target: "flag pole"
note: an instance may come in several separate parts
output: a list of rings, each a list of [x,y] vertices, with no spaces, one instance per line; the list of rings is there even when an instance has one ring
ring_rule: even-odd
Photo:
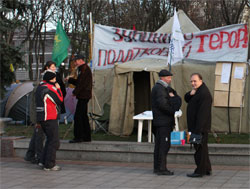
[[[169,66],[169,72],[171,72],[171,67],[172,53],[172,48],[170,47],[170,52],[171,50],[169,57],[170,55]],[[171,38],[170,40],[170,44],[171,46]]]
[[[94,89],[93,89],[95,85],[95,76],[93,63],[92,59],[93,45],[93,27],[92,23],[93,25],[92,18],[92,12],[90,12],[89,16],[90,32],[90,50],[89,57],[91,69],[92,71],[93,79],[92,83],[93,82],[92,92],[93,96],[95,96],[94,93]],[[92,101],[91,105],[92,103],[92,115],[95,111],[95,102],[93,101],[95,101],[92,97],[91,103]],[[94,130],[96,129],[95,126],[93,119],[91,121],[92,129]]]

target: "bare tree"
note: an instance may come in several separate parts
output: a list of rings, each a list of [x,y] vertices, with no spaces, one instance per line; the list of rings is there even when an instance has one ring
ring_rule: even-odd
[[[245,5],[249,4],[249,1],[247,0],[232,0],[228,1],[224,0],[221,0],[220,4],[221,6],[222,15],[227,25],[239,23],[239,22],[241,19],[243,10],[245,6]]]

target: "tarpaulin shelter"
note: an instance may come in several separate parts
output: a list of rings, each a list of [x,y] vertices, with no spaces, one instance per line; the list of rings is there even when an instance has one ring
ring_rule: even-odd
[[[33,82],[24,82],[19,85],[13,90],[9,96],[6,104],[5,107],[4,115],[5,117],[9,117],[16,121],[23,121],[28,122],[29,120],[29,108],[31,99],[31,95],[30,94],[32,91],[34,87],[33,84]]]
[[[94,82],[93,91],[94,91],[92,100],[96,102],[94,102],[94,108],[90,102],[89,104],[89,110],[92,111],[92,108],[93,109],[95,113],[101,113],[101,107],[106,103],[110,104],[111,100],[113,84],[114,76],[114,68],[108,68],[110,69],[96,70],[95,70],[93,74]],[[188,33],[200,31],[198,27],[194,24],[182,10],[179,10],[177,14],[178,14],[179,19],[181,26],[181,28],[184,33]],[[173,18],[171,18],[160,28],[155,32],[164,33],[171,33]]]
[[[167,69],[165,60],[157,59],[146,59],[126,63],[115,66],[115,75],[112,94],[111,107],[111,112],[109,128],[109,132],[116,135],[130,135],[134,128],[134,121],[132,117],[137,114],[147,110],[151,110],[150,92],[155,83],[159,79],[158,72],[162,69]],[[180,63],[178,63],[172,66],[172,71],[174,75],[172,81],[172,86],[182,98],[183,103],[181,108],[183,115],[180,120],[180,129],[187,129],[186,120],[186,107],[187,105],[184,101],[184,96],[187,91],[191,90],[190,85],[190,75],[195,72],[199,73],[203,76],[203,80],[208,87],[212,95],[214,94],[215,76],[215,70],[216,62],[204,62],[192,60],[187,60]],[[228,132],[228,114],[227,107],[216,107],[212,106],[212,130],[216,132]],[[250,106],[249,108],[250,99],[249,90],[250,78],[248,75],[246,79],[245,98],[245,107],[243,108],[242,125],[241,132],[245,133],[249,133],[250,117]],[[230,108],[230,117],[232,132],[239,132],[240,112],[240,108]]]
[[[141,59],[120,64],[116,64],[114,68],[105,70],[97,70],[95,73],[95,87],[94,85],[95,96],[98,100],[101,108],[105,102],[110,102],[111,106],[109,129],[109,132],[115,135],[130,135],[134,128],[134,122],[132,117],[137,114],[147,110],[151,110],[151,89],[155,83],[159,79],[158,72],[162,69],[167,69],[166,60],[158,59]],[[194,72],[198,72],[203,75],[203,79],[209,88],[212,95],[214,95],[215,73],[216,62],[214,61],[207,62],[198,60],[185,59],[185,61],[180,62],[172,66],[172,72],[175,74],[172,82],[172,87],[176,89],[178,93],[182,98],[186,92],[190,90],[190,74]],[[212,130],[216,132],[228,132],[228,108],[212,107]],[[248,75],[246,79],[245,100],[245,106],[242,113],[242,125],[241,132],[248,133],[250,124],[249,115],[249,78]],[[190,33],[199,32],[199,30],[185,14],[181,9],[178,13],[179,19],[183,33]],[[240,108],[229,108],[232,132],[239,132]],[[180,120],[180,129],[186,129],[186,104],[183,99],[182,111],[184,113]],[[157,32],[166,33],[171,33],[171,18],[167,23],[162,26]]]
[[[19,84],[14,83],[14,84],[9,85],[11,86],[6,87],[6,91],[3,97],[4,98],[0,100],[1,106],[1,115],[0,117],[4,117],[4,114],[5,106],[9,97],[11,93]]]

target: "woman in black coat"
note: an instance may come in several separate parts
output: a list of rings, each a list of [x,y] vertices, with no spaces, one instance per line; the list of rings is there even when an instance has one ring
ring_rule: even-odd
[[[208,133],[211,128],[211,113],[212,97],[209,90],[205,84],[202,80],[202,76],[197,73],[191,74],[191,80],[192,90],[186,93],[184,99],[188,103],[187,110],[187,118],[188,130],[189,132],[202,135],[202,140],[201,144],[193,144],[196,151],[194,155],[195,162],[197,166],[193,174],[187,174],[188,177],[201,177],[204,175],[211,175],[211,164],[209,158],[207,141],[208,143]]]

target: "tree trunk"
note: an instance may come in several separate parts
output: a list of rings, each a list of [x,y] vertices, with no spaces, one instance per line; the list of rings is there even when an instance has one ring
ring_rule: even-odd
[[[33,69],[32,71],[33,56],[32,52],[33,50],[33,41],[31,40],[29,40],[29,53],[28,64],[29,78],[31,80],[33,80]]]

